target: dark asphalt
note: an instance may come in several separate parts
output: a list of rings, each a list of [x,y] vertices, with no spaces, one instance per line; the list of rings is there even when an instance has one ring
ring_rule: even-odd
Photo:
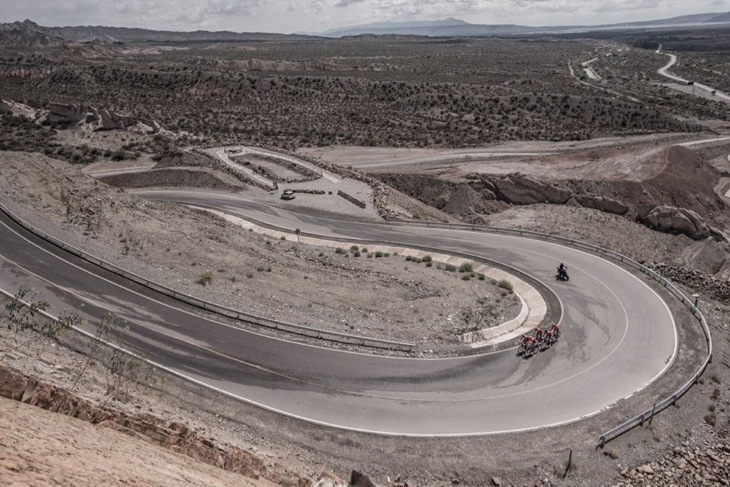
[[[675,354],[676,340],[673,319],[663,300],[638,278],[610,262],[578,250],[529,239],[470,232],[347,222],[307,216],[229,196],[176,192],[146,192],[141,196],[214,206],[225,212],[256,218],[270,224],[328,236],[419,245],[474,254],[508,264],[547,283],[558,294],[564,306],[563,336],[557,345],[527,361],[519,358],[511,351],[451,359],[417,359],[374,356],[315,347],[272,338],[207,320],[148,298],[82,270],[33,245],[5,225],[0,225],[0,287],[12,292],[22,284],[34,286],[59,309],[84,303],[83,315],[93,324],[109,309],[131,325],[126,346],[153,361],[247,401],[300,418],[344,428],[392,434],[431,435],[481,434],[529,429],[569,422],[597,413],[648,384],[665,370]],[[562,260],[572,269],[570,283],[552,283],[555,265]]]

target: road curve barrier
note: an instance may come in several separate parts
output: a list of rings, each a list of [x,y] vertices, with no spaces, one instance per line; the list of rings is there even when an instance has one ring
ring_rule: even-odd
[[[354,335],[309,327],[263,317],[200,299],[147,279],[79,249],[39,229],[21,218],[0,202],[0,210],[16,223],[43,240],[80,258],[115,274],[157,292],[177,300],[204,310],[251,324],[295,334],[306,337],[353,345],[382,349],[402,351],[415,351],[417,347],[415,343],[400,342]]]
[[[703,314],[687,296],[683,293],[672,283],[657,273],[632,259],[619,253],[580,241],[558,236],[523,230],[464,224],[438,223],[407,220],[393,220],[391,224],[400,225],[424,226],[428,227],[458,229],[525,237],[557,243],[606,256],[619,261],[645,274],[655,280],[681,301],[685,305],[700,324],[705,336],[708,353],[706,358],[702,365],[688,381],[671,395],[658,401],[650,408],[605,432],[599,437],[598,446],[602,449],[606,443],[650,419],[657,413],[676,403],[691,387],[697,383],[708,367],[712,360],[713,348],[712,339],[709,327]]]
[[[558,236],[523,230],[473,225],[403,220],[392,220],[388,224],[466,230],[531,238],[560,244],[599,254],[621,262],[647,275],[662,285],[687,307],[700,324],[705,336],[708,353],[706,359],[696,373],[681,387],[671,395],[656,402],[654,406],[629,419],[623,423],[605,432],[599,437],[598,446],[602,448],[606,443],[635,427],[641,425],[655,414],[676,403],[691,387],[697,383],[712,361],[713,345],[710,331],[704,316],[691,300],[669,281],[650,269],[622,254],[580,241]],[[196,307],[245,322],[310,337],[343,343],[379,348],[407,351],[415,350],[416,344],[396,342],[317,329],[257,316],[199,299],[144,278],[76,248],[31,225],[0,203],[0,210],[19,225],[40,238],[74,255],[111,272],[155,291]]]
[[[359,207],[363,209],[367,208],[366,207],[366,203],[340,190],[338,190],[338,195],[349,201]]]

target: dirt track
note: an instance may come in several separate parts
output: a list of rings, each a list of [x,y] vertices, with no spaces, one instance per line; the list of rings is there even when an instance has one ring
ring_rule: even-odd
[[[448,161],[471,162],[464,155],[473,154],[470,160],[481,160],[480,154],[486,154],[488,159],[504,158],[504,153],[525,153],[546,154],[569,151],[580,151],[618,147],[680,141],[698,139],[697,135],[682,133],[670,133],[623,137],[613,137],[601,138],[584,141],[555,142],[543,141],[514,141],[466,149],[405,149],[399,148],[336,146],[300,148],[299,152],[341,165],[354,167],[379,165],[382,169],[392,165],[403,167],[410,165],[419,166],[442,165]]]

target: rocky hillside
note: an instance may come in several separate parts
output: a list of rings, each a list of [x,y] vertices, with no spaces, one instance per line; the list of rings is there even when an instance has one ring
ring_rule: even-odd
[[[4,23],[0,23],[0,48],[18,48],[22,49],[33,48],[62,47],[67,45],[67,40],[50,29],[39,25],[29,20],[22,21],[24,22]]]
[[[530,205],[544,203],[584,207],[624,216],[661,231],[684,234],[695,239],[703,239],[714,235],[721,239],[720,231],[730,219],[730,214],[725,204],[713,190],[721,176],[716,169],[692,152],[682,147],[671,147],[654,155],[646,164],[657,166],[659,170],[643,181],[628,179],[541,179],[520,173],[503,175],[473,174],[462,180],[450,181],[427,175],[381,174],[377,176],[384,182],[411,196],[461,219],[478,223],[482,216],[503,210],[513,205]]]

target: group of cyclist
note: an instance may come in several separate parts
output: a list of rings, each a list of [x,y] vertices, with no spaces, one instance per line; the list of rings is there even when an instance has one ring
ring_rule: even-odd
[[[538,327],[534,330],[534,334],[523,334],[519,342],[518,355],[522,355],[529,356],[541,350],[545,350],[558,341],[560,337],[560,324],[553,324],[551,328],[543,330],[544,329]]]

